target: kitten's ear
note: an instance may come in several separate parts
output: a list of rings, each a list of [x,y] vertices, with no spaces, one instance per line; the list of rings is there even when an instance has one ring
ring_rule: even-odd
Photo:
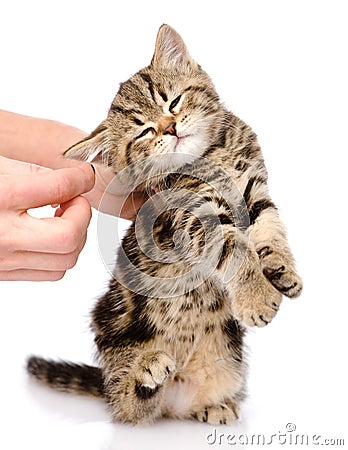
[[[89,136],[74,145],[65,151],[64,154],[65,157],[82,161],[87,161],[91,155],[95,154],[94,162],[102,162],[102,155],[107,149],[107,126],[103,123],[98,126],[96,130],[92,132]]]
[[[163,24],[160,28],[157,35],[155,51],[151,63],[152,66],[157,67],[162,67],[170,69],[177,67],[185,69],[190,66],[194,68],[198,67],[197,63],[192,59],[181,36],[172,28],[169,25]]]

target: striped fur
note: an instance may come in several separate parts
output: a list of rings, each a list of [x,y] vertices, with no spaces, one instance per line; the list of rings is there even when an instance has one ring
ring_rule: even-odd
[[[119,252],[115,272],[107,293],[98,300],[93,312],[92,325],[98,350],[100,369],[62,363],[47,362],[37,358],[30,359],[28,369],[33,376],[58,389],[103,396],[108,401],[114,419],[134,423],[150,422],[161,417],[192,418],[211,423],[230,423],[238,417],[240,403],[245,394],[246,364],[243,343],[245,327],[266,325],[275,317],[283,294],[293,298],[301,293],[302,283],[295,270],[284,227],[267,190],[267,173],[257,139],[252,129],[223,106],[210,78],[190,56],[181,37],[169,26],[163,25],[159,31],[152,63],[121,84],[105,121],[87,138],[67,151],[66,156],[84,160],[97,149],[101,149],[103,162],[131,186],[154,193],[126,234]]]

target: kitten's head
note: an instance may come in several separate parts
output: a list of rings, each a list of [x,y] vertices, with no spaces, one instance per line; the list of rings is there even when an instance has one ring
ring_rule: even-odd
[[[89,137],[69,149],[64,155],[86,161],[90,155],[100,149],[102,157],[102,162],[112,168],[116,173],[134,163],[138,163],[151,156],[168,155],[162,159],[164,165],[170,165],[168,161],[176,161],[174,165],[182,164],[202,155],[217,138],[222,109],[215,89],[209,77],[190,56],[180,35],[168,25],[162,25],[158,32],[155,51],[150,65],[137,73],[121,85],[112,103],[107,117]]]

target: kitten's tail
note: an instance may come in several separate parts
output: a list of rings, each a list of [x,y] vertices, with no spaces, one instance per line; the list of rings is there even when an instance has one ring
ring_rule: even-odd
[[[27,361],[27,369],[30,375],[50,387],[60,391],[91,396],[101,398],[105,398],[103,384],[104,386],[101,369],[87,365],[81,364],[77,364],[63,361],[59,362],[44,359],[36,356],[32,356]]]

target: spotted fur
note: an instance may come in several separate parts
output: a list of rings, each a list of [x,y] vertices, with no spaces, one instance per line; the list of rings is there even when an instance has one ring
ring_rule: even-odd
[[[57,389],[102,396],[106,399],[115,420],[137,423],[151,422],[161,417],[192,418],[215,424],[233,422],[239,415],[239,406],[245,394],[246,368],[243,340],[246,326],[265,326],[275,317],[283,294],[293,298],[301,293],[302,283],[295,270],[284,227],[267,190],[267,173],[256,136],[252,129],[223,106],[210,78],[190,56],[182,39],[171,27],[164,25],[159,29],[154,56],[150,65],[122,83],[106,118],[90,136],[67,151],[66,156],[84,160],[98,149],[102,152],[102,161],[132,187],[154,193],[151,201],[146,203],[136,222],[131,225],[120,247],[114,276],[107,292],[98,301],[93,311],[92,323],[100,365],[100,369],[43,360],[32,356],[28,364],[29,373]]]

